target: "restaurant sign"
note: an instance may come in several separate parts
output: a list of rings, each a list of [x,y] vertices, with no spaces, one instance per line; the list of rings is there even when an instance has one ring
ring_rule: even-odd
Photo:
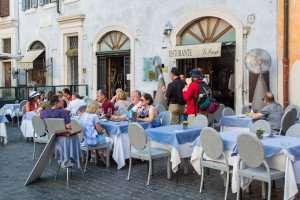
[[[221,55],[221,51],[222,43],[208,43],[210,44],[191,45],[179,46],[174,47],[174,48],[169,50],[169,57],[171,58],[178,59],[197,58],[217,57],[220,57]]]

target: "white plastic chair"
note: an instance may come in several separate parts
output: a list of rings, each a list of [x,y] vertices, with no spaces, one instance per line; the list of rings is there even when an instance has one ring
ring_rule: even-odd
[[[171,113],[169,111],[165,111],[161,113],[160,114],[161,125],[163,126],[166,126],[171,124]]]
[[[257,121],[251,125],[250,130],[250,132],[256,134],[257,130],[263,130],[265,134],[266,133],[270,134],[272,132],[271,127],[269,122],[265,120],[259,120]]]
[[[190,125],[198,125],[202,127],[200,128],[208,127],[208,121],[207,117],[201,114],[199,114],[196,116],[189,115],[188,117],[188,121]]]
[[[238,137],[237,141],[237,145],[239,154],[238,167],[238,173],[239,177],[238,186],[240,188],[240,183],[242,178],[247,178],[256,180],[268,183],[268,200],[272,199],[271,198],[271,191],[272,181],[275,180],[284,178],[285,173],[277,170],[271,169],[265,159],[264,151],[263,146],[261,142],[255,135],[251,134],[243,134]],[[238,189],[237,200],[239,200],[240,190]]]
[[[279,133],[279,134],[284,135],[285,135],[285,134],[288,129],[289,128],[293,125],[294,125],[297,119],[297,111],[296,109],[292,109],[290,110],[285,113],[284,114],[281,120],[281,127]]]
[[[167,150],[155,148],[151,148],[149,139],[148,138],[145,132],[143,127],[137,123],[131,123],[130,125],[129,123],[128,133],[130,145],[129,162],[129,167],[127,180],[130,180],[130,176],[132,167],[132,158],[137,159],[149,161],[149,166],[148,177],[146,185],[149,185],[152,172],[152,160],[156,159],[167,158],[167,176],[169,180],[171,176],[170,165],[170,154]]]
[[[235,113],[233,109],[229,107],[225,107],[222,112],[222,116],[230,116],[235,115]]]
[[[295,137],[300,137],[300,124],[295,124],[289,128],[286,132],[286,136]]]
[[[291,110],[292,109],[296,109],[297,113],[297,118],[299,118],[300,110],[299,106],[292,104],[290,105],[288,105],[285,110],[284,112],[286,113],[287,112]]]
[[[82,144],[80,148],[85,154],[85,158],[84,173],[86,173],[87,169],[87,165],[89,160],[88,158],[89,152],[93,151],[104,150],[106,151],[106,163],[105,163],[107,168],[111,167],[110,166],[110,144],[108,143],[103,143],[105,144],[94,145],[96,146],[92,146],[86,145],[88,146],[82,146]],[[80,131],[79,136],[80,141],[82,141],[84,138],[84,133],[82,128],[80,124],[75,120],[71,120],[71,124],[72,130],[73,128],[76,132],[79,131]],[[97,153],[96,154],[97,156]]]
[[[203,188],[204,174],[204,168],[209,168],[217,170],[224,172],[226,172],[226,183],[225,194],[224,199],[226,200],[228,192],[230,175],[230,168],[228,160],[224,152],[224,147],[223,142],[219,134],[215,129],[209,127],[202,129],[200,136],[200,145],[203,149],[200,162],[201,164],[201,174],[200,193],[201,193]],[[206,159],[205,160],[204,155],[209,158],[210,159]]]
[[[41,141],[39,141],[39,138],[45,137],[47,136],[47,132],[45,124],[43,120],[38,116],[33,116],[32,119],[32,123],[34,131],[33,134],[33,145],[34,143],[33,152],[33,159],[35,159],[36,147],[36,143],[41,143]]]

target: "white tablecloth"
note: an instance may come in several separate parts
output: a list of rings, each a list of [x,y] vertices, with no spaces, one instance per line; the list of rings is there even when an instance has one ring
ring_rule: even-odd
[[[20,128],[22,133],[25,138],[33,137],[34,133],[34,131],[32,123],[32,117],[37,114],[34,112],[28,112],[24,114],[23,117],[21,124],[21,127]]]
[[[286,200],[294,199],[294,197],[298,192],[297,183],[300,183],[300,161],[293,163],[293,157],[288,154],[288,153],[284,151],[269,159],[267,161],[270,167],[270,168],[278,170],[285,172],[284,192],[283,199]],[[232,151],[225,152],[231,166],[233,166],[232,179],[232,192],[235,193],[238,191],[237,184],[239,180],[237,173],[238,165],[237,166],[238,156],[231,156]],[[195,146],[191,158],[191,163],[196,172],[200,175],[201,173],[200,159],[202,150],[200,146]],[[245,187],[246,183],[241,187]]]
[[[7,144],[8,140],[7,139],[7,133],[6,124],[4,123],[0,123],[0,137],[3,137],[3,143],[6,144]]]

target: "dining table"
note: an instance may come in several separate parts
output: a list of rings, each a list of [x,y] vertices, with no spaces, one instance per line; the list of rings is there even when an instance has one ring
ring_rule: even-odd
[[[162,148],[170,151],[171,155],[171,163],[173,172],[178,172],[178,166],[180,165],[182,158],[187,158],[191,156],[193,149],[193,143],[200,134],[201,126],[191,125],[185,128],[182,127],[182,125],[169,125],[161,127],[152,128],[145,130],[147,135],[151,140],[151,147]]]
[[[260,140],[263,146],[265,158],[270,167],[270,168],[284,172],[285,172],[284,189],[283,199],[286,200],[292,199],[298,192],[298,186],[296,185],[300,183],[300,138],[291,137],[278,135],[264,135],[262,139]],[[231,187],[234,194],[239,190],[238,185],[239,178],[237,173],[238,171],[238,157],[237,140],[240,134],[246,134],[238,130],[233,131],[224,131],[219,133],[223,141],[225,155],[226,155],[229,161],[229,164],[233,167]],[[200,136],[194,141],[194,149],[191,158],[191,163],[197,173],[201,175],[201,165],[200,161],[202,149],[200,145]],[[241,186],[245,188],[245,187],[251,183],[251,180],[243,180]]]
[[[244,114],[239,114],[241,115],[235,115],[223,116],[220,120],[220,126],[222,131],[236,130],[245,131],[249,131],[249,130],[253,123],[253,119],[250,117]]]
[[[128,121],[120,121],[104,119],[99,119],[99,123],[106,131],[113,141],[113,149],[112,156],[114,160],[117,164],[117,170],[123,168],[126,164],[125,160],[129,158],[130,146],[128,134],[128,127],[130,122]],[[151,123],[147,122],[139,121],[137,122],[145,129],[151,128]]]

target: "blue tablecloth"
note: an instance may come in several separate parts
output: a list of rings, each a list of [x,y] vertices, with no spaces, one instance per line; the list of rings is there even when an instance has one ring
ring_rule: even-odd
[[[221,126],[236,127],[250,128],[251,124],[252,126],[253,120],[251,118],[244,115],[235,115],[231,116],[225,116],[221,118],[220,123]]]
[[[290,155],[294,156],[295,161],[296,161],[300,160],[300,138],[291,137],[285,136],[275,135],[271,137],[264,137],[261,141],[264,147],[264,151],[266,159],[267,158],[269,158],[277,154],[282,150],[286,150]],[[237,138],[242,133],[231,131],[229,132],[221,132],[220,134],[223,140],[224,144],[224,149],[227,150],[231,150],[234,152],[232,153],[237,153],[238,149],[236,147]]]
[[[0,123],[7,123],[8,121],[6,117],[7,116],[1,115],[0,116]]]
[[[6,114],[13,116],[11,117],[16,116],[17,113],[20,112],[20,104],[4,104],[6,105],[2,106],[0,110],[1,110],[1,113],[5,115]]]
[[[80,168],[80,157],[81,153],[80,148],[80,143],[78,135],[68,137],[60,136],[59,135],[56,139],[55,146],[55,157],[59,164],[60,164],[65,167],[73,167]]]
[[[127,121],[122,121],[118,122],[107,120],[100,120],[100,125],[110,134],[115,135],[124,134],[128,133],[128,128],[129,122]],[[151,128],[151,124],[147,122],[137,122],[145,129]]]
[[[201,127],[199,126],[190,126],[186,129],[182,129],[182,125],[167,125],[169,126],[165,126],[156,128],[147,129],[146,132],[147,134],[153,141],[164,144],[168,144],[176,148],[180,145],[183,144],[193,142],[200,135]]]

